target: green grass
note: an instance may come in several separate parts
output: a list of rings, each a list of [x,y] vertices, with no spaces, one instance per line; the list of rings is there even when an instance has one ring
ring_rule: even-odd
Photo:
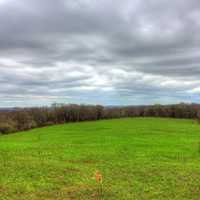
[[[92,199],[117,200],[156,200],[160,199],[167,200],[183,200],[194,199],[199,200],[200,196],[200,154],[199,150],[200,134],[200,125],[191,120],[164,119],[156,118],[134,118],[130,119],[105,120],[94,122],[86,122],[53,126],[33,130],[4,136],[0,136],[0,199],[5,200],[64,200],[73,199],[88,200]],[[101,192],[100,187],[93,178],[93,174],[97,169],[103,174],[103,188]]]

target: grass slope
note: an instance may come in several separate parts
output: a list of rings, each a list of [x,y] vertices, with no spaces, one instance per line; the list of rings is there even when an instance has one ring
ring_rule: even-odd
[[[5,200],[58,200],[78,199],[83,200],[98,199],[115,200],[131,200],[135,199],[142,200],[158,199],[181,200],[195,199],[199,200],[200,192],[200,155],[198,147],[200,139],[200,125],[193,121],[186,120],[151,118],[135,118],[133,119],[126,119],[106,120],[94,122],[86,122],[62,125],[47,127],[5,136],[0,136],[0,199]],[[103,189],[101,191],[99,186],[92,177],[96,169],[102,172],[103,178]]]

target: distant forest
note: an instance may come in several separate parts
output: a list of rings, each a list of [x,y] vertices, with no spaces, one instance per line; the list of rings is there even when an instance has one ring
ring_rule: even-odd
[[[40,127],[57,124],[61,124],[71,122],[90,121],[94,120],[107,119],[117,118],[132,117],[163,117],[174,118],[197,119],[200,121],[200,104],[188,104],[180,103],[182,104],[170,105],[162,105],[140,106],[117,106],[109,107],[98,105],[81,105],[69,104],[65,105],[61,104],[54,104],[50,107],[30,108],[22,108],[4,109],[0,110],[0,134],[6,134],[15,132],[19,131],[28,130],[33,128]]]

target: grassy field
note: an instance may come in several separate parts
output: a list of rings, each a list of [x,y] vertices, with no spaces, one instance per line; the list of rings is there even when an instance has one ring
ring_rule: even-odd
[[[92,199],[119,200],[156,200],[160,199],[167,200],[183,200],[194,199],[199,200],[200,196],[200,152],[199,148],[200,136],[200,126],[194,121],[186,120],[151,118],[136,118],[132,119],[127,119],[105,120],[94,122],[85,122],[47,127],[5,136],[0,136],[0,200],[68,200],[72,199],[88,200]],[[94,172],[97,170],[101,171],[103,178],[103,184],[97,183],[94,178]]]

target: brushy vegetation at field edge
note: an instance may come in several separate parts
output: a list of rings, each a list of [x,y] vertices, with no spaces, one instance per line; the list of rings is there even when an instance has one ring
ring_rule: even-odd
[[[148,200],[152,199],[171,200],[199,200],[200,192],[200,155],[198,147],[200,138],[200,126],[195,121],[189,120],[168,119],[154,118],[128,118],[126,119],[104,120],[100,121],[75,123],[41,128],[0,137],[0,199],[5,200],[68,200],[72,199],[81,200],[94,200],[98,199],[109,200]],[[100,171],[103,177],[102,190],[93,177],[96,170]]]
[[[18,108],[5,110],[0,110],[0,134],[6,134],[21,131],[27,130],[38,127],[42,127],[50,125],[61,124],[70,122],[91,121],[103,119],[123,118],[130,117],[163,117],[174,118],[197,119],[200,121],[200,104],[191,104],[179,103],[181,104],[169,105],[161,105],[133,106],[120,106],[110,107],[98,105],[88,105],[64,104],[58,105],[56,104],[50,107],[24,108]]]

